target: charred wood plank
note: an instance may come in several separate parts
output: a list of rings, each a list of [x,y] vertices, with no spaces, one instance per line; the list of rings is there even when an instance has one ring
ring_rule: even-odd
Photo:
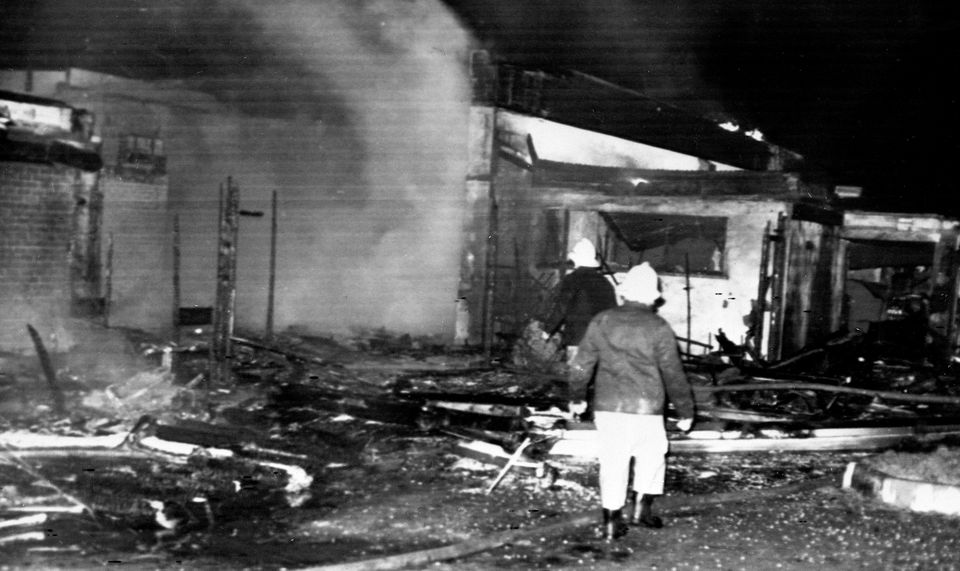
[[[677,454],[706,453],[731,453],[768,451],[787,452],[867,450],[882,450],[907,442],[934,442],[947,436],[960,435],[960,423],[937,425],[897,426],[868,428],[856,427],[818,428],[797,430],[765,430],[758,432],[744,432],[732,434],[728,432],[695,430],[687,435],[670,437],[670,451]],[[597,447],[595,430],[572,430],[564,433],[562,438],[551,447],[550,455],[582,457],[595,457]]]
[[[198,445],[204,447],[221,447],[226,448],[239,445],[248,442],[252,443],[263,442],[267,438],[254,431],[235,426],[221,426],[193,421],[184,421],[184,423],[176,425],[167,425],[157,424],[155,436],[164,440]]]
[[[32,325],[27,324],[27,328],[35,348],[43,372],[52,396],[55,414],[63,415],[65,411],[64,397],[62,389],[59,384],[53,364],[40,335]]]
[[[433,391],[429,392],[411,391],[396,391],[394,394],[401,398],[423,402],[435,401],[455,403],[470,403],[479,406],[487,406],[496,405],[510,407],[522,407],[538,409],[548,409],[552,407],[565,407],[568,403],[567,399],[543,397],[521,397],[496,393],[485,392],[481,393],[458,393]]]
[[[207,389],[228,381],[230,376],[230,362],[232,358],[230,343],[234,327],[234,314],[236,301],[237,273],[237,241],[239,226],[239,188],[233,183],[232,178],[228,177],[225,190],[221,184],[218,225],[217,276],[212,339],[210,349],[210,359]]]
[[[279,348],[272,345],[262,343],[252,340],[236,336],[231,336],[230,340],[234,343],[255,349],[272,353],[285,357],[288,361],[299,362],[312,361],[318,363],[324,363],[321,359],[304,354]]]
[[[766,379],[759,377],[753,377],[754,381],[770,381],[714,386],[693,386],[694,392],[709,393],[747,391],[820,391],[867,396],[884,400],[919,403],[949,405],[960,405],[960,397],[933,395],[910,394],[888,391],[882,391],[843,386],[837,386],[818,383],[796,382],[780,382],[774,379]]]

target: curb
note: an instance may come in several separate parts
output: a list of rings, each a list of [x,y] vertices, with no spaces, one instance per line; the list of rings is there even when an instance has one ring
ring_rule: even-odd
[[[960,486],[950,485],[893,477],[881,471],[851,462],[847,466],[843,479],[842,488],[854,490],[865,496],[893,506],[919,512],[927,512],[951,515],[960,515]]]

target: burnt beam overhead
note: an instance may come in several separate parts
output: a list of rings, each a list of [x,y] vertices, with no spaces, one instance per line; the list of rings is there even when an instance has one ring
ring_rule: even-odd
[[[797,167],[801,160],[800,156],[739,133],[726,131],[714,122],[647,97],[643,94],[576,71],[529,69],[502,63],[482,67],[475,65],[473,70],[475,103],[494,106],[605,134],[670,150],[741,168],[753,170],[788,170]]]
[[[532,170],[533,185],[544,189],[579,190],[590,190],[610,195],[639,196],[736,197],[803,198],[830,203],[834,198],[827,187],[802,181],[798,174],[770,171],[677,171],[634,169],[574,164],[540,160]]]

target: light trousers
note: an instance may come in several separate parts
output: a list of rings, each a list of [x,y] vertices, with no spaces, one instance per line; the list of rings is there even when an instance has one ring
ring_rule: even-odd
[[[663,416],[597,411],[593,414],[598,436],[598,452],[601,504],[604,509],[615,510],[622,508],[626,502],[631,457],[635,459],[632,489],[640,495],[647,494],[658,495],[663,493],[668,445]]]

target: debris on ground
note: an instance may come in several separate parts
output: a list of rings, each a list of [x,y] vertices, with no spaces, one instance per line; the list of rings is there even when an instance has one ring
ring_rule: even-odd
[[[533,323],[506,355],[488,355],[471,348],[442,349],[434,341],[367,331],[350,341],[295,332],[261,339],[251,333],[233,337],[232,379],[221,387],[206,383],[209,355],[204,339],[185,336],[178,344],[137,332],[115,331],[129,340],[116,346],[136,347],[138,368],[108,375],[67,355],[48,354],[65,406],[60,414],[37,356],[0,358],[0,548],[10,561],[42,560],[54,566],[65,561],[184,561],[210,564],[209,553],[219,553],[218,565],[273,568],[318,565],[438,548],[515,529],[558,524],[565,515],[597,505],[597,472],[589,439],[595,434],[591,421],[571,413],[559,347]],[[851,460],[907,446],[943,446],[943,459],[953,449],[960,418],[959,386],[953,368],[882,361],[862,362],[855,338],[843,338],[828,346],[779,363],[761,363],[728,343],[718,352],[684,358],[699,403],[696,429],[685,436],[667,419],[673,455],[667,474],[668,495],[688,496],[733,493],[801,483],[835,475]],[[539,564],[557,554],[530,549],[522,562]]]

